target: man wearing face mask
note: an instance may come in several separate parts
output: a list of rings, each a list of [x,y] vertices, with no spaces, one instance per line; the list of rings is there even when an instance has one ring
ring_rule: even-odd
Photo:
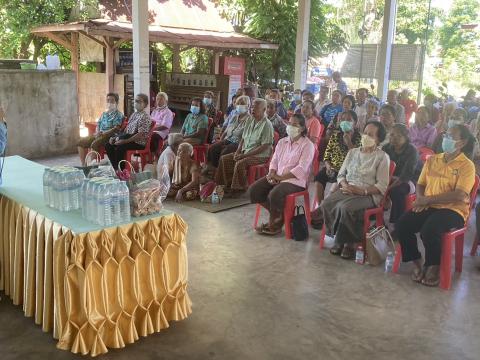
[[[217,109],[216,108],[213,99],[214,101],[214,95],[212,91],[205,91],[204,96],[202,101],[205,107],[205,113],[209,119],[210,118],[216,120]]]
[[[136,96],[134,104],[135,112],[130,116],[127,127],[124,132],[116,136],[110,138],[109,142],[104,146],[114,170],[118,168],[118,163],[125,158],[126,152],[129,150],[141,150],[145,148],[148,138],[152,123],[150,116],[145,110],[148,105],[149,97],[145,94],[140,93]]]
[[[227,154],[235,152],[242,137],[246,122],[252,117],[249,112],[250,104],[250,98],[247,96],[239,96],[236,101],[236,115],[234,115],[229,124],[223,132],[219,140],[209,147],[207,154],[207,170],[204,174],[216,169],[218,166],[220,157]]]
[[[469,129],[468,125],[465,125],[466,120],[467,116],[467,112],[461,108],[456,108],[453,112],[451,117],[448,119],[443,119],[441,115],[441,119],[438,123],[437,130],[437,136],[432,145],[432,149],[433,149],[435,153],[439,153],[443,152],[442,143],[444,136],[447,132],[447,131],[455,126],[464,125]]]
[[[109,93],[106,97],[106,111],[103,112],[98,121],[95,134],[81,139],[77,144],[78,151],[82,166],[85,166],[85,160],[89,147],[98,152],[107,143],[112,135],[119,131],[124,118],[124,116],[118,109],[119,96],[115,93]]]
[[[249,192],[250,199],[252,203],[260,204],[268,210],[270,215],[269,222],[256,228],[257,232],[264,235],[274,235],[281,232],[284,220],[283,217],[283,211],[286,197],[290,194],[302,191],[306,188],[315,151],[314,145],[307,138],[306,122],[304,116],[299,114],[294,114],[290,119],[286,130],[289,136],[279,140],[269,166],[269,172],[267,176],[257,181],[250,187]]]

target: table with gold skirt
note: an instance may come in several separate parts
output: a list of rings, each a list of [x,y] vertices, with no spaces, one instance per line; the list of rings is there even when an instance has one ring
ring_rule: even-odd
[[[187,225],[179,216],[167,211],[149,217],[133,218],[131,223],[126,223],[110,228],[104,228],[82,219],[79,211],[63,213],[47,207],[43,201],[42,179],[44,167],[17,156],[6,157],[3,174],[3,183],[0,187],[0,289],[10,296],[15,305],[22,305],[25,316],[34,317],[35,323],[42,326],[43,331],[51,332],[58,341],[57,348],[94,356],[107,352],[109,348],[121,348],[138,339],[168,327],[170,321],[184,320],[191,312],[191,303],[187,291],[188,276],[186,238]]]

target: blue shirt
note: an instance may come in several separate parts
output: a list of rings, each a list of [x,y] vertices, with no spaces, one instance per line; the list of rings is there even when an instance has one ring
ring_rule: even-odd
[[[124,117],[124,116],[120,111],[116,110],[112,111],[107,111],[103,112],[98,122],[98,130],[101,131],[107,131],[113,128],[122,124]]]
[[[343,111],[343,108],[341,104],[335,105],[332,103],[323,107],[321,111],[320,115],[324,123],[327,125],[332,121],[337,114]]]
[[[287,112],[282,102],[280,101],[279,100],[276,104],[276,107],[277,113],[281,118],[286,119],[287,117]]]

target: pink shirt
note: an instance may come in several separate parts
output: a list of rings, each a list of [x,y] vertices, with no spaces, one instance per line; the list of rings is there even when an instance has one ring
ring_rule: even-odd
[[[287,137],[280,139],[276,146],[269,168],[272,170],[276,170],[277,174],[281,176],[289,172],[290,172],[296,177],[281,182],[288,182],[301,187],[305,188],[308,181],[315,152],[315,145],[306,137],[301,136],[297,141],[293,142],[291,141],[290,137]]]
[[[320,122],[316,117],[312,116],[311,118],[306,120],[306,125],[308,132],[308,137],[311,138],[313,137],[317,139],[316,144],[317,145],[319,144],[323,131],[323,126]]]
[[[152,111],[151,116],[152,121],[156,122],[156,127],[163,126],[167,127],[167,129],[159,131],[154,131],[157,133],[164,139],[168,136],[173,120],[173,112],[167,107],[166,107],[162,109],[156,108]]]

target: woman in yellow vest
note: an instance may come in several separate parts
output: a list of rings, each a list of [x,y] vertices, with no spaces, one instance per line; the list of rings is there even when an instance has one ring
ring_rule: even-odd
[[[439,276],[441,253],[442,235],[452,229],[463,227],[468,218],[470,205],[470,196],[475,180],[475,166],[469,158],[472,154],[475,141],[468,128],[463,125],[457,125],[450,128],[442,140],[442,147],[444,152],[431,157],[426,161],[416,187],[416,200],[411,211],[403,215],[399,220],[396,226],[396,235],[401,245],[403,262],[413,261],[415,266],[411,279],[427,286],[437,286],[439,282]],[[425,264],[417,247],[416,233],[420,233],[425,249]]]

